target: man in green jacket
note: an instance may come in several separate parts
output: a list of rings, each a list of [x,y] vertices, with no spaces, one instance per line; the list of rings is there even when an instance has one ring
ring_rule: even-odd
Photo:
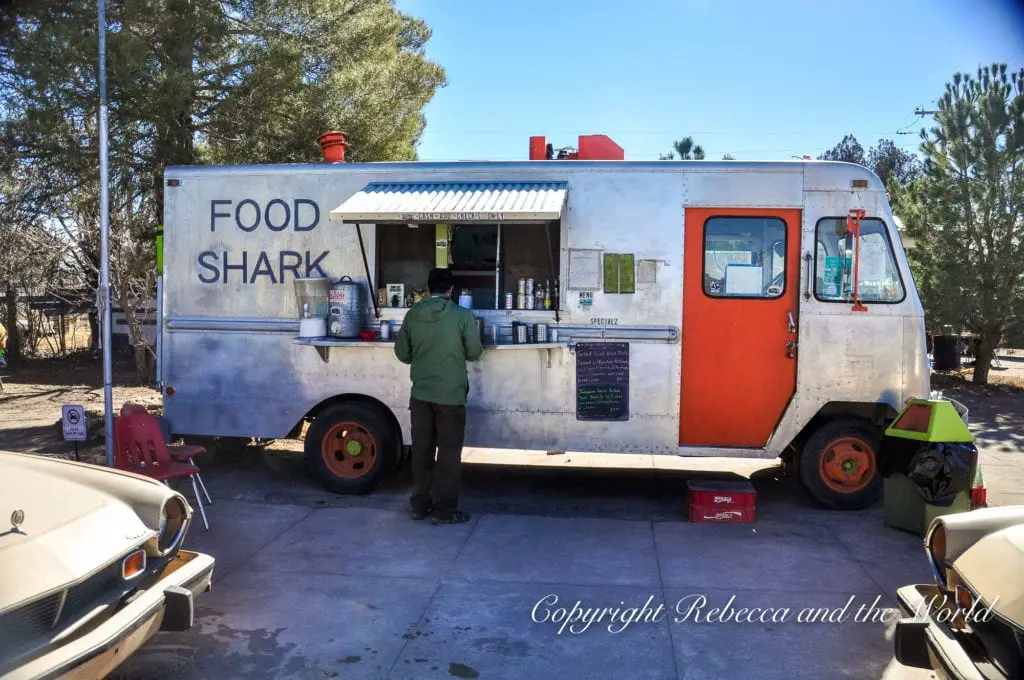
[[[418,302],[407,312],[395,342],[394,353],[400,361],[411,366],[412,385],[410,402],[412,445],[411,461],[414,485],[410,501],[413,519],[422,519],[432,514],[434,524],[464,523],[470,516],[457,508],[461,482],[461,459],[466,419],[465,407],[469,388],[466,362],[479,360],[483,351],[476,319],[472,313],[451,301],[455,280],[448,269],[433,269],[428,276],[429,297]]]

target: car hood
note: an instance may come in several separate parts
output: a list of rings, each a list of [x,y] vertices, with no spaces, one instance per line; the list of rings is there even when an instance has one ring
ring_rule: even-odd
[[[993,612],[1020,628],[1024,628],[1024,579],[1020,578],[1024,571],[1024,524],[1019,524],[986,535],[963,552],[953,563],[953,567],[970,589],[988,605],[992,607]]]
[[[149,479],[94,466],[38,456],[0,452],[0,612],[83,579],[156,534],[159,527],[160,511],[166,498],[175,492]],[[16,531],[12,525],[12,515],[19,509],[25,517]]]

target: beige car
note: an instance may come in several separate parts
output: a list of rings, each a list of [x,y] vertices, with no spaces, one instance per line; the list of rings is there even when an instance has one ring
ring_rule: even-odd
[[[938,517],[931,523],[925,537],[926,554],[934,572],[935,584],[905,586],[896,592],[900,607],[909,617],[898,622],[895,634],[895,658],[905,665],[933,670],[939,677],[960,680],[1015,680],[1024,677],[1024,505],[981,509]]]
[[[94,679],[106,676],[159,630],[187,630],[193,623],[193,597],[210,589],[214,563],[212,556],[180,549],[193,512],[183,496],[159,482],[135,474],[39,456],[0,452],[0,680],[73,677]]]

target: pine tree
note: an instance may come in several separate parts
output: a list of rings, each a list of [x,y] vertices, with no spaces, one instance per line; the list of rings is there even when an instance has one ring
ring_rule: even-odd
[[[112,284],[116,295],[151,295],[152,240],[163,217],[163,174],[165,166],[211,163],[311,162],[321,158],[316,136],[333,128],[347,132],[352,160],[412,160],[425,124],[423,108],[446,82],[443,69],[425,58],[424,49],[431,30],[421,21],[398,12],[391,0],[108,0],[107,50]],[[0,159],[38,177],[33,208],[64,235],[83,282],[95,288],[99,263],[98,158],[98,81],[97,0],[13,0],[0,9]]]
[[[914,266],[930,328],[950,324],[976,333],[981,337],[973,379],[976,384],[987,384],[993,353],[1008,334],[1020,331],[1024,312],[1024,250],[1021,246],[1021,235],[1024,230],[1024,69],[1009,73],[1004,63],[978,69],[976,76],[956,73],[938,104],[935,127],[922,131],[923,175],[893,198],[910,236],[915,237]]]

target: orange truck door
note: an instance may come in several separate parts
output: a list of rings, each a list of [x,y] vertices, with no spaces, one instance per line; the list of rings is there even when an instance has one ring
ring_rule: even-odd
[[[686,209],[685,220],[680,422],[680,446],[764,447],[797,387],[795,350],[800,268],[799,264],[801,211],[793,209]]]

